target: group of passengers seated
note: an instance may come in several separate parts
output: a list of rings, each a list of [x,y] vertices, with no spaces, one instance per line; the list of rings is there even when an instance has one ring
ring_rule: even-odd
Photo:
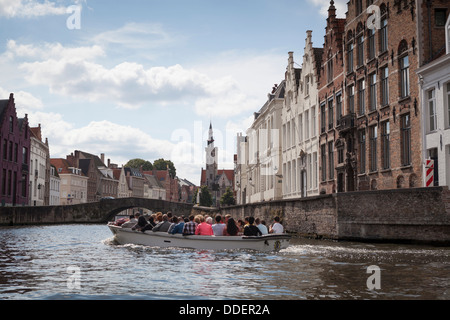
[[[143,232],[147,231],[160,232],[165,232],[171,234],[214,236],[259,236],[266,235],[270,233],[283,233],[284,229],[280,222],[280,218],[276,215],[271,226],[267,227],[265,221],[258,218],[250,217],[246,217],[244,221],[240,220],[236,221],[231,215],[226,215],[224,220],[221,215],[217,215],[214,219],[210,216],[196,215],[192,215],[188,218],[183,216],[179,217],[173,216],[171,212],[164,214],[159,212],[150,216],[148,220],[142,215],[138,213],[133,216],[126,222],[121,221],[119,225],[123,228],[128,228]]]

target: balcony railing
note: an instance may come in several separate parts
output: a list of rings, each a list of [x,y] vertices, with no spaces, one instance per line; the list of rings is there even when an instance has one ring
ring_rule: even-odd
[[[345,115],[340,118],[337,122],[337,128],[340,133],[344,133],[351,130],[355,128],[355,122],[356,116],[353,112],[352,114]]]

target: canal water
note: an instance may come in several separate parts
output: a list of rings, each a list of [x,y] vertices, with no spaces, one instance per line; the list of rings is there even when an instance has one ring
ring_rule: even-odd
[[[280,300],[417,299],[450,300],[450,248],[412,245],[386,244],[370,244],[298,239],[293,239],[289,248],[277,253],[265,253],[246,251],[224,251],[220,252],[179,249],[165,249],[131,245],[122,246],[115,244],[106,225],[64,225],[57,226],[23,227],[0,228],[0,300],[134,300],[138,299],[159,300],[229,300]],[[368,288],[368,284],[378,284],[379,288]]]

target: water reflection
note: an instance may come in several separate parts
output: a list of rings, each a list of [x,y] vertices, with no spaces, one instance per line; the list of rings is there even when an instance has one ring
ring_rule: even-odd
[[[120,246],[114,242],[107,227],[74,225],[26,228],[0,228],[0,299],[296,299],[449,299],[450,249],[419,246],[349,243],[294,239],[291,247],[278,253],[265,253],[245,251],[202,251],[174,248],[161,249],[134,245]],[[381,268],[381,290],[371,291],[367,289],[367,266],[376,265]],[[68,273],[67,268],[72,266],[80,268],[81,287],[78,291],[67,288]]]

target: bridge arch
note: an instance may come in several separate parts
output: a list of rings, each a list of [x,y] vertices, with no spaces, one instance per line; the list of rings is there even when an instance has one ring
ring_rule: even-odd
[[[170,211],[175,215],[188,215],[192,212],[193,204],[181,203],[170,202],[162,200],[155,199],[135,198],[120,198],[118,199],[110,199],[99,202],[99,208],[101,208],[102,215],[105,221],[111,221],[119,213],[125,210],[135,208],[144,208],[150,210],[154,212],[159,212],[166,213]]]

